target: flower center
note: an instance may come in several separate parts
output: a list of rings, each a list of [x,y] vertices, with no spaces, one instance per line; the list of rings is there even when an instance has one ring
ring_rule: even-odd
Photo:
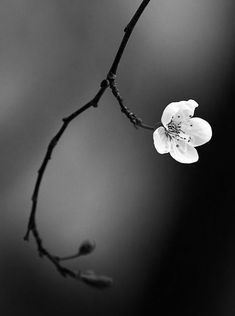
[[[167,128],[165,128],[165,132],[167,137],[169,137],[170,140],[174,139],[178,141],[181,140],[189,142],[191,141],[191,137],[185,133],[186,132],[182,130],[182,121],[176,122],[176,121],[172,119],[167,125]]]
[[[166,134],[166,135],[170,137],[170,139],[172,138],[181,139],[185,139],[179,134],[184,133],[181,129],[181,122],[179,123],[177,123],[172,120],[171,119],[170,123],[167,124],[167,128],[165,128]]]

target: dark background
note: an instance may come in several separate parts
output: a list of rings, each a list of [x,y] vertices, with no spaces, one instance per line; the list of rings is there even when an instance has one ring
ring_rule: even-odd
[[[63,279],[49,262],[38,257],[33,239],[29,244],[23,241],[31,204],[30,199],[38,169],[49,141],[60,126],[62,117],[67,116],[94,96],[112,61],[123,34],[123,30],[140,3],[136,0],[110,1],[51,0],[47,1],[25,0],[0,0],[0,185],[1,231],[0,292],[0,312],[1,316],[30,315],[36,316],[63,315],[146,315],[235,316],[235,280],[234,229],[235,223],[233,194],[234,138],[234,0],[159,0],[151,1],[138,24],[125,52],[119,70],[118,79],[119,87],[127,105],[147,123],[153,125],[160,120],[164,106],[173,101],[195,99],[199,104],[195,114],[209,121],[213,130],[212,141],[198,149],[200,158],[197,163],[190,165],[179,164],[168,155],[160,155],[154,150],[151,131],[135,130],[120,111],[116,102],[109,92],[104,95],[97,109],[90,109],[72,123],[58,145],[46,173],[41,190],[37,217],[39,228],[46,246],[60,256],[73,253],[81,241],[88,238],[96,240],[97,250],[86,258],[68,263],[71,268],[93,269],[99,273],[113,276],[116,285],[110,290],[98,291],[69,279]]]

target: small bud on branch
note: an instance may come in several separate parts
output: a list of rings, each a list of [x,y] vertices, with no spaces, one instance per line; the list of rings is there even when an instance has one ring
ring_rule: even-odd
[[[109,287],[113,285],[113,281],[112,278],[102,275],[96,275],[94,272],[88,271],[84,272],[82,272],[79,277],[85,283],[89,285],[100,289],[104,289]]]
[[[78,253],[79,256],[87,255],[94,251],[96,247],[96,245],[94,241],[90,242],[92,241],[87,240],[83,242],[79,248]]]

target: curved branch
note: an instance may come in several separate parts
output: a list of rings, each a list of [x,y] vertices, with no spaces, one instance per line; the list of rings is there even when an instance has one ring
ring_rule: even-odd
[[[61,261],[77,258],[79,256],[88,254],[94,250],[94,245],[89,242],[83,242],[80,247],[78,253],[67,257],[59,257],[51,254],[44,246],[37,227],[36,220],[36,215],[39,192],[43,177],[56,145],[71,122],[82,113],[91,107],[97,107],[100,100],[107,88],[110,87],[114,95],[118,101],[122,110],[135,126],[138,126],[152,130],[152,128],[142,123],[134,114],[130,112],[128,108],[124,106],[122,99],[116,87],[114,79],[121,59],[126,46],[132,32],[136,24],[144,10],[150,1],[151,0],[144,0],[139,7],[125,29],[125,33],[113,62],[107,75],[105,80],[101,82],[100,87],[95,97],[83,106],[62,120],[63,121],[62,125],[54,137],[50,141],[45,155],[41,165],[38,171],[38,173],[32,196],[32,205],[26,233],[23,239],[28,241],[30,233],[32,233],[37,245],[39,256],[44,256],[48,258],[62,276],[66,277],[68,276],[75,279],[98,288],[104,288],[110,286],[112,283],[112,279],[106,276],[102,276],[97,275],[93,272],[89,271],[84,272],[71,270],[61,265]]]
[[[30,230],[32,233],[36,225],[35,224],[35,217],[37,205],[38,196],[41,183],[42,179],[48,163],[51,158],[52,153],[59,140],[65,131],[71,121],[83,112],[92,106],[96,108],[99,101],[99,100],[107,88],[108,87],[102,86],[94,98],[82,107],[67,117],[62,119],[63,123],[61,127],[57,133],[51,140],[48,146],[45,156],[41,165],[38,171],[38,175],[34,189],[32,197],[32,207],[29,220],[28,227],[26,234],[24,237],[25,241],[29,239]]]

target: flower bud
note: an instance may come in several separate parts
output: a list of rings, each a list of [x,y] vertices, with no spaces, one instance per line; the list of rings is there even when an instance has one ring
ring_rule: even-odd
[[[92,242],[88,240],[85,240],[81,245],[79,248],[78,252],[79,256],[84,255],[91,254],[89,253],[93,252],[96,246],[95,242],[93,240]]]
[[[86,272],[82,272],[80,275],[80,279],[85,283],[89,285],[100,289],[104,289],[109,287],[112,286],[113,282],[112,278],[102,275],[97,275],[93,272],[87,271]]]

